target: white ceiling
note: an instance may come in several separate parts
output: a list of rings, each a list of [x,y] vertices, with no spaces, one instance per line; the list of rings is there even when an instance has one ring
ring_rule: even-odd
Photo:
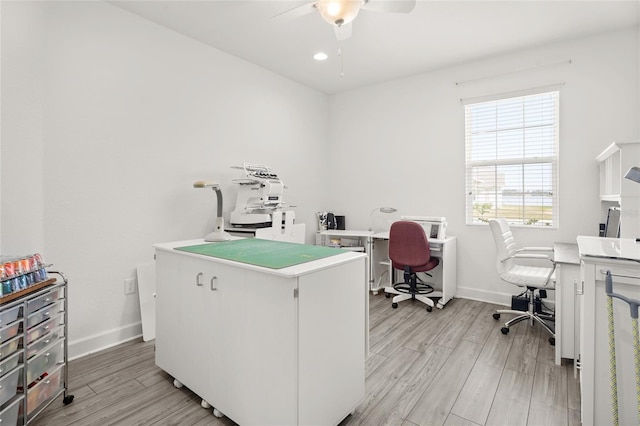
[[[127,0],[109,2],[154,22],[320,91],[330,94],[490,56],[566,39],[640,25],[640,1],[558,1],[462,1],[452,0],[442,1],[418,0],[415,9],[409,14],[380,13],[362,10],[353,22],[353,34],[350,39],[338,42],[331,27],[316,12],[290,19],[272,17],[309,1],[271,0],[243,1],[202,0],[196,1]],[[329,54],[329,59],[323,62],[314,61],[311,55],[321,50]],[[342,57],[337,55],[339,47],[343,53]]]

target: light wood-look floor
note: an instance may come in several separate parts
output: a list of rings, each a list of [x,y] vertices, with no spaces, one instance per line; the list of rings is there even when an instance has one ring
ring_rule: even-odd
[[[370,296],[370,340],[371,354],[366,364],[366,398],[341,425],[540,425],[579,425],[579,384],[573,377],[572,366],[554,366],[554,350],[538,326],[517,324],[507,336],[500,333],[500,323],[491,318],[496,305],[455,298],[442,310],[427,312],[421,303],[406,301],[394,310],[389,299],[381,295]],[[172,378],[155,366],[153,342],[134,341],[72,361],[70,365],[70,393],[76,396],[74,402],[67,406],[56,400],[31,424],[35,426],[148,425],[235,425],[228,418],[218,419],[209,411],[200,407],[200,399],[186,388],[174,389]]]

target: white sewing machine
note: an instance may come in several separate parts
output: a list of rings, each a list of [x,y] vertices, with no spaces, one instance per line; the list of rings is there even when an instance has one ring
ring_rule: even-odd
[[[244,178],[232,180],[239,185],[235,208],[230,214],[230,224],[235,227],[245,227],[258,228],[272,226],[272,212],[280,210],[283,204],[282,195],[285,188],[284,184],[275,171],[266,166],[244,163],[242,166],[231,166],[235,168],[243,170],[245,174]]]
[[[401,220],[405,220],[418,222],[424,229],[429,239],[446,239],[446,229],[447,225],[446,218],[442,217],[420,216],[401,216]]]

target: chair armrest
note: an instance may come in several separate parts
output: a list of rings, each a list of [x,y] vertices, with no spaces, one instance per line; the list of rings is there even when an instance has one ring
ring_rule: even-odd
[[[523,247],[515,251],[517,252],[526,251],[534,252],[547,251],[552,252],[554,251],[553,247]]]
[[[552,260],[552,258],[546,255],[540,254],[514,254],[516,255],[510,257],[515,258],[519,258],[538,259],[547,259]]]
[[[555,262],[553,258],[543,254],[529,254],[519,253],[500,260],[502,262],[503,262],[509,259],[525,259],[542,260],[546,260],[550,261],[555,266]]]

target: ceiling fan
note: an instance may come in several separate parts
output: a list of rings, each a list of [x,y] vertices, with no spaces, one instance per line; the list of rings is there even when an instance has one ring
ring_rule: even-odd
[[[337,39],[342,40],[348,39],[352,33],[352,22],[358,14],[361,9],[374,12],[403,13],[409,13],[415,8],[416,0],[317,0],[294,8],[275,16],[274,18],[286,17],[289,18],[294,18],[318,11],[322,18],[328,23],[333,26]]]

